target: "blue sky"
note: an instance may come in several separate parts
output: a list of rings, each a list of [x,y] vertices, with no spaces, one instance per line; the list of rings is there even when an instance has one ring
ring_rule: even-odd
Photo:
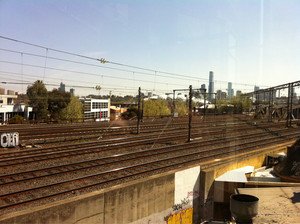
[[[38,79],[43,79],[45,83],[58,85],[62,80],[68,87],[77,86],[92,87],[96,85],[102,85],[101,93],[105,94],[110,91],[114,94],[135,94],[139,86],[146,91],[153,91],[159,94],[177,89],[187,88],[191,85],[198,89],[202,83],[208,84],[208,71],[214,71],[215,90],[221,89],[225,91],[227,87],[227,82],[233,82],[233,88],[245,92],[253,90],[253,85],[264,86],[272,86],[299,80],[300,75],[300,1],[278,0],[244,0],[154,1],[42,1],[0,0],[0,35],[6,37],[47,47],[98,58],[104,58],[109,61],[146,68],[153,71],[146,71],[108,64],[101,64],[95,61],[71,56],[14,42],[0,38],[0,48],[19,52],[39,54],[45,57],[33,57],[25,54],[0,51],[0,78],[4,81],[14,81],[32,82]],[[57,57],[80,62],[129,70],[123,71],[53,60],[47,57]],[[2,88],[26,91],[27,85],[18,85],[0,84]],[[79,96],[96,92],[90,88],[75,88]],[[180,74],[182,78],[158,72],[159,71]],[[187,76],[196,77],[190,80]],[[48,85],[49,89],[56,87]]]

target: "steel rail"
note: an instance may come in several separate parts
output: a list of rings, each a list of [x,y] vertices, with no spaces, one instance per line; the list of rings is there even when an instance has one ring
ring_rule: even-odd
[[[169,141],[173,139],[178,140],[179,138],[183,138],[183,139],[187,136],[185,135],[179,136],[175,135],[174,137],[162,137],[159,139],[153,139],[139,140],[128,142],[123,142],[107,145],[94,146],[90,147],[90,146],[82,148],[78,148],[72,149],[68,151],[64,150],[60,150],[59,152],[48,153],[44,152],[38,153],[33,157],[32,153],[31,155],[26,155],[20,158],[16,157],[1,160],[0,163],[0,167],[10,166],[19,164],[23,164],[24,162],[28,163],[42,161],[48,161],[46,160],[61,158],[61,157],[74,155],[75,156],[84,155],[82,154],[98,153],[104,150],[111,148],[115,149],[126,146],[127,147],[139,146],[140,145],[149,143],[153,143],[153,141],[157,141],[161,142],[165,141]],[[195,134],[194,133],[193,138],[201,137],[202,133],[199,134]],[[237,137],[242,137],[250,135],[253,135],[253,133],[252,134],[248,134],[239,136]],[[206,140],[214,143],[215,139],[211,140]],[[226,138],[237,138],[235,137],[237,136],[233,137],[230,136]],[[262,133],[254,133],[254,134],[259,135]],[[14,163],[7,163],[11,161],[15,162]],[[280,130],[285,132],[285,129]],[[23,160],[26,159],[30,159],[26,161]],[[95,150],[96,151],[91,151],[91,150]],[[77,153],[80,152],[80,154]],[[40,158],[42,159],[37,159]]]
[[[141,165],[128,166],[103,172],[93,175],[88,175],[84,177],[73,179],[66,181],[55,183],[56,184],[47,185],[8,194],[2,195],[0,198],[2,200],[8,196],[13,196],[15,199],[17,195],[20,194],[32,192],[34,190],[39,190],[42,188],[51,188],[53,191],[52,187],[64,184],[68,184],[72,182],[82,180],[88,178],[92,178],[95,180],[101,179],[93,177],[100,176],[106,174],[111,177],[113,173],[124,171],[129,171],[135,168],[137,169],[136,173],[125,174],[127,175],[122,174],[122,178],[118,177],[115,177],[111,179],[100,182],[78,187],[76,188],[72,188],[73,191],[77,191],[93,187],[94,186],[98,186],[102,184],[130,177],[137,175],[143,175],[141,174],[157,171],[163,171],[160,169],[165,169],[171,167],[178,168],[180,165],[190,163],[195,161],[199,163],[199,158],[195,158],[195,154],[199,156],[200,152],[192,153],[188,155],[180,156],[176,156],[171,158],[159,160],[152,162],[144,163]],[[233,149],[226,152],[215,153],[212,155],[202,156],[202,160],[205,158],[212,158],[215,156],[220,155],[224,157],[225,154],[236,153],[236,152],[255,147],[259,144],[260,146],[265,145],[271,143],[265,140],[262,143],[259,139],[255,141],[240,144],[236,144],[228,147]],[[71,192],[71,190],[66,190],[59,192],[37,198],[30,199],[16,203],[8,204],[0,206],[0,209],[2,209],[27,203],[35,201],[39,201],[47,198],[65,194]],[[281,138],[275,137],[271,137],[267,139],[274,143],[275,142],[277,143],[284,140]],[[141,170],[136,168],[145,168],[145,165],[151,165],[152,168],[149,170],[139,171]],[[191,157],[189,161],[185,161],[177,162],[177,159],[182,159],[187,157]],[[244,146],[249,144],[250,146],[237,149],[238,146]],[[172,165],[165,165],[169,161],[172,160]],[[154,168],[152,167],[153,165],[158,167]],[[160,167],[158,163],[162,164]],[[252,144],[256,142],[258,144]],[[174,160],[176,162],[174,165]],[[8,201],[7,197],[6,202]],[[213,150],[216,151],[216,149]]]
[[[93,168],[98,166],[109,165],[110,163],[114,163],[117,161],[109,162],[105,162],[105,160],[118,159],[117,162],[121,162],[131,160],[129,157],[133,155],[136,156],[132,159],[143,158],[149,156],[158,155],[167,153],[171,152],[175,152],[183,149],[176,149],[175,146],[163,147],[152,149],[148,149],[141,152],[137,152],[123,153],[115,155],[103,157],[100,159],[86,160],[88,161],[74,163],[63,165],[39,169],[29,171],[25,171],[12,174],[0,175],[0,181],[3,181],[4,178],[11,178],[15,179],[11,182],[5,181],[4,183],[0,183],[0,187],[8,184],[13,183],[35,179],[41,178],[68,173],[69,172],[75,172],[80,170]],[[74,168],[70,170],[60,171],[56,173],[52,173],[39,176],[35,173],[44,171],[48,172],[54,169],[68,168],[68,167]],[[83,167],[75,168],[72,166],[83,165],[90,163],[94,163],[97,162],[103,162],[99,164],[94,164]],[[33,175],[33,177],[29,177],[17,180],[15,180],[19,175],[29,175],[27,174]],[[252,136],[247,136],[247,138],[241,137],[240,141],[241,140],[249,139],[258,137],[256,135]],[[225,139],[227,140],[219,143],[219,144],[227,144],[231,142],[231,139]],[[209,144],[204,143],[199,147],[207,147]],[[257,134],[262,140],[263,136],[261,134]],[[198,142],[194,142],[195,144],[199,144]],[[210,143],[216,145],[217,143]],[[119,159],[123,157],[125,159]],[[268,135],[266,132],[266,137]],[[181,147],[182,145],[178,146]]]

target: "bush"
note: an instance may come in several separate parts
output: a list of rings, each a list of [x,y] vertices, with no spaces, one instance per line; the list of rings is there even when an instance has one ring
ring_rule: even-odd
[[[26,122],[25,118],[19,115],[15,115],[13,118],[9,119],[9,121],[7,122],[14,124],[25,124]]]

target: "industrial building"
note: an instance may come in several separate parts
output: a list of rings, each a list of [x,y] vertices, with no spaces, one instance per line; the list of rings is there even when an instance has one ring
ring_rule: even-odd
[[[84,99],[84,120],[87,121],[109,121],[110,119],[110,99],[97,99],[87,98],[89,99]]]

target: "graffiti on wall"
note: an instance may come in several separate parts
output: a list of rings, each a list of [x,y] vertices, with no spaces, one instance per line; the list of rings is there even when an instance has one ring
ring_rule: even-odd
[[[1,141],[0,143],[1,147],[5,148],[8,147],[14,147],[19,145],[19,133],[17,132],[13,132],[11,133],[2,133],[0,137],[0,141]]]
[[[183,210],[179,213],[174,214],[168,217],[167,222],[167,224],[192,224],[193,218],[192,220],[193,214],[193,208],[191,208]]]
[[[190,198],[188,197],[196,198],[200,196],[199,191],[192,191],[188,192],[188,193],[187,197]]]

